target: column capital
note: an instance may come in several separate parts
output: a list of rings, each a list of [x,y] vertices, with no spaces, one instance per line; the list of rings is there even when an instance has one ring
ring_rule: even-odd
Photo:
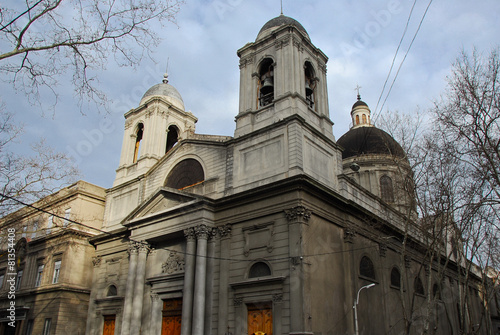
[[[196,240],[196,236],[195,229],[193,227],[189,227],[191,228],[184,229],[184,234],[185,238],[189,241],[194,241]]]
[[[213,230],[212,228],[208,227],[204,224],[202,224],[195,227],[194,228],[195,234],[198,240],[199,239],[207,239],[212,236]]]
[[[133,254],[137,254],[138,252],[138,243],[135,241],[130,241],[129,243],[127,253],[128,251],[129,256]]]
[[[285,211],[285,215],[289,223],[307,223],[309,220],[311,216],[312,212],[308,209],[303,206],[297,206],[287,210],[283,210]]]
[[[150,245],[150,244],[144,241],[139,241],[141,242],[137,242],[137,249],[139,253],[148,253],[152,251],[153,250]]]
[[[226,225],[218,227],[217,230],[218,234],[220,237],[221,238],[229,237],[231,233],[231,225],[227,224]]]
[[[159,296],[156,291],[152,291],[150,295],[152,300],[155,301],[159,301]]]

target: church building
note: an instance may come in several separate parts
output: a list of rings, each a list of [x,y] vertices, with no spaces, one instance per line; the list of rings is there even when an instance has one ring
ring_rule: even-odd
[[[196,116],[185,110],[182,96],[167,79],[146,91],[137,108],[126,112],[122,151],[113,186],[107,191],[103,233],[89,239],[96,251],[86,335],[208,335],[355,334],[402,334],[410,322],[415,335],[427,327],[435,334],[459,334],[463,326],[457,311],[455,271],[450,266],[440,278],[431,263],[425,265],[425,244],[420,236],[412,193],[412,172],[404,151],[392,137],[371,124],[369,106],[358,97],[352,108],[352,128],[336,142],[333,133],[327,93],[327,56],[313,44],[305,28],[295,19],[281,15],[265,23],[254,40],[238,50],[240,77],[239,111],[235,111],[236,128],[233,136],[202,135],[195,132]],[[484,324],[477,307],[470,310],[470,323]],[[425,317],[429,310],[432,303],[432,317]]]

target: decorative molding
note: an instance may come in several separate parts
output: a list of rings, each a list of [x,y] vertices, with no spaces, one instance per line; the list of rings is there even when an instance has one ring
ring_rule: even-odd
[[[162,264],[162,273],[171,274],[184,271],[185,262],[175,251],[171,251],[169,256],[166,261]]]
[[[353,229],[348,227],[344,229],[344,242],[347,243],[354,243],[354,239],[356,235],[356,231]]]
[[[312,212],[304,207],[305,206],[297,206],[293,208],[288,210],[285,210],[285,214],[287,219],[289,223],[293,223],[297,222],[302,223],[307,223],[309,220],[311,216]]]
[[[230,224],[226,224],[226,225],[218,227],[217,230],[218,234],[220,237],[221,238],[229,237],[231,233],[231,226]]]
[[[92,263],[94,267],[98,267],[101,264],[102,258],[101,256],[97,256],[92,258]]]
[[[129,244],[127,252],[128,252],[129,256],[131,256],[133,254],[137,254],[138,252],[138,243],[134,241],[130,241]]]
[[[388,248],[386,243],[380,243],[379,246],[379,253],[380,257],[386,257],[387,248]]]
[[[240,298],[235,298],[233,299],[233,303],[235,307],[240,306],[241,306],[243,302],[243,298],[239,297]]]
[[[302,261],[302,257],[298,256],[294,256],[296,257],[291,257],[290,260],[292,264],[292,265],[296,266],[300,265]]]
[[[282,302],[283,300],[283,294],[279,293],[277,294],[273,294],[272,298],[273,302],[278,303]]]
[[[189,241],[194,241],[196,240],[196,236],[195,231],[193,227],[189,227],[191,228],[184,229],[184,234],[185,238]]]
[[[156,302],[160,300],[159,297],[159,296],[156,291],[152,291],[150,295],[153,302],[155,302],[156,300]]]
[[[207,239],[211,236],[213,229],[212,229],[208,227],[204,224],[202,224],[195,227],[194,226],[194,231],[197,239]]]
[[[404,258],[405,267],[408,268],[410,268],[411,264],[411,258],[409,256],[405,255]]]

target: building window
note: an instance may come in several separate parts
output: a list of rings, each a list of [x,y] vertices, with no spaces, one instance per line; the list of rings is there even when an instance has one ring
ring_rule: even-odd
[[[43,332],[42,334],[45,335],[50,335],[51,322],[51,318],[46,318],[44,323]]]
[[[389,176],[385,175],[380,178],[380,183],[381,197],[383,201],[389,203],[393,203],[394,201],[394,196],[392,179]]]
[[[367,123],[367,119],[366,114],[362,114],[362,123],[365,124]]]
[[[420,277],[416,277],[414,281],[414,289],[415,293],[421,295],[425,295],[425,292],[422,280],[421,281]]]
[[[33,327],[34,320],[32,319],[31,319],[27,321],[26,332],[25,334],[28,335],[32,335]]]
[[[178,142],[179,132],[177,127],[173,125],[172,125],[168,127],[167,134],[166,152],[167,152],[173,148],[177,143]]]
[[[16,278],[16,284],[15,289],[18,290],[20,289],[22,280],[23,273],[23,269],[19,269],[21,270],[18,270]]]
[[[50,234],[53,226],[53,215],[50,215],[48,218],[48,220],[46,232],[48,234]]]
[[[59,282],[60,272],[61,264],[61,260],[59,260],[54,262],[54,271],[53,276],[52,283],[55,284]]]
[[[391,275],[390,278],[391,282],[391,286],[395,288],[401,288],[401,278],[400,271],[395,267],[393,267],[391,271]]]
[[[270,276],[271,274],[271,270],[269,266],[266,263],[262,262],[258,262],[254,264],[250,267],[248,278],[255,278],[259,277]]]
[[[205,179],[204,174],[203,168],[199,162],[194,159],[185,159],[177,164],[168,174],[165,186],[177,189],[182,189],[187,187],[192,186],[201,182]]]
[[[267,58],[262,61],[260,66],[259,75],[259,88],[258,90],[259,94],[258,98],[259,102],[259,106],[262,107],[268,105],[273,102],[274,98],[274,65],[273,59]]]
[[[64,220],[63,223],[63,227],[67,227],[69,223],[71,212],[71,208],[69,208],[65,210]]]
[[[37,236],[36,235],[38,228],[38,222],[34,222],[33,225],[31,236],[31,239],[33,239]]]
[[[41,284],[43,274],[44,266],[45,265],[42,264],[38,265],[36,279],[35,283],[35,287],[39,287]]]
[[[117,289],[115,285],[110,285],[108,288],[106,296],[109,297],[113,296],[117,296]]]
[[[309,107],[313,109],[314,109],[315,103],[315,90],[317,82],[315,75],[314,69],[311,63],[309,62],[305,62],[304,69],[305,67],[305,91],[306,101]]]
[[[359,115],[357,115],[355,116],[356,124],[357,125],[359,125],[360,121],[359,119]]]
[[[134,150],[133,163],[136,163],[138,159],[140,156],[141,143],[143,138],[144,126],[142,123],[139,123],[137,127],[135,145]]]
[[[359,268],[359,272],[361,276],[371,279],[375,279],[375,271],[373,263],[367,256],[363,256],[361,259]]]

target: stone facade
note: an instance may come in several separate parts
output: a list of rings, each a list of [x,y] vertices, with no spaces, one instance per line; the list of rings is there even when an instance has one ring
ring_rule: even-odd
[[[378,182],[384,173],[398,183],[396,162],[385,157],[361,163],[374,178],[364,178],[350,172],[352,163],[343,159],[341,146],[336,143],[329,114],[326,81],[326,56],[313,45],[305,29],[295,20],[282,16],[267,22],[255,40],[240,49],[240,102],[234,137],[199,135],[194,132],[195,116],[185,112],[179,93],[165,81],[147,92],[137,108],[125,114],[125,132],[121,160],[113,187],[107,191],[104,226],[108,233],[90,238],[96,250],[86,334],[171,334],[194,335],[225,334],[353,334],[355,329],[353,309],[357,291],[374,282],[374,287],[362,292],[362,302],[357,307],[360,334],[401,334],[407,322],[412,322],[416,333],[426,328],[437,334],[459,334],[461,325],[456,312],[457,296],[456,267],[451,266],[438,273],[439,268],[425,263],[425,240],[408,210],[412,209],[411,199],[386,201]],[[484,324],[478,308],[471,308],[470,322]],[[432,318],[423,322],[430,308]]]
[[[104,212],[105,191],[100,187],[80,181],[35,203],[30,207],[25,207],[5,217],[0,220],[1,243],[0,272],[0,334],[52,334],[56,335],[71,334],[84,334],[85,330],[92,277],[92,260],[96,252],[87,239],[97,233],[93,228],[101,229]],[[11,301],[15,301],[15,328],[10,326],[11,319],[8,311]],[[15,242],[14,252],[9,251],[8,239],[10,231]],[[8,254],[15,255],[14,270],[8,263]],[[85,227],[75,223],[85,223]]]

